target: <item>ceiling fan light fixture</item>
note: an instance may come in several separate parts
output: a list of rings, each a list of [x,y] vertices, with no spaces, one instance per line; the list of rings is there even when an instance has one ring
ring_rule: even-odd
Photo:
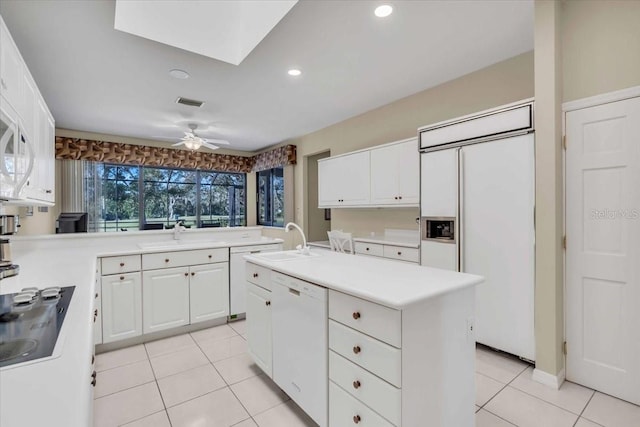
[[[191,150],[198,150],[203,144],[203,143],[202,139],[198,137],[193,137],[195,138],[190,138],[184,139],[184,143],[185,147]]]

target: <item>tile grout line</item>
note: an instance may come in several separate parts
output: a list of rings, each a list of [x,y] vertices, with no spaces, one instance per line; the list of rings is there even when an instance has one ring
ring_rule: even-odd
[[[147,355],[148,361],[153,373],[155,381],[154,381],[159,394],[161,399],[162,404],[164,408],[164,411],[169,422],[170,427],[172,426],[172,423],[168,413],[166,404],[158,383],[158,379],[156,375],[156,373],[151,362],[151,358],[149,357],[149,353],[146,345],[144,343],[143,346]]]
[[[593,398],[594,398],[597,391],[594,389],[592,394],[579,415],[574,426],[575,427],[575,426],[581,418],[583,418],[600,426],[600,424],[585,417],[583,417],[583,414],[586,410]]]
[[[512,383],[517,378],[524,372],[528,369],[529,366],[525,366],[523,370],[518,373],[507,383],[499,390],[489,399],[481,406],[480,405],[480,409],[484,409],[485,406]],[[479,372],[475,372],[477,373],[498,382],[501,382],[493,378],[483,374]]]

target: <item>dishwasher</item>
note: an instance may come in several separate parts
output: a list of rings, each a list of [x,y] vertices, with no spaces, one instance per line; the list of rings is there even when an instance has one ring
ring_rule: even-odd
[[[272,272],[272,302],[273,380],[321,427],[326,427],[328,423],[328,349],[327,289],[277,272]]]
[[[229,296],[230,318],[234,319],[246,313],[247,284],[246,277],[246,261],[244,258],[245,255],[266,252],[282,251],[282,244],[271,244],[231,247],[230,250],[230,289]]]

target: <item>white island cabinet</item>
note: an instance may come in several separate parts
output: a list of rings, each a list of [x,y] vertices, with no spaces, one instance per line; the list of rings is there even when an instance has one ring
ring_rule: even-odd
[[[473,334],[475,295],[475,286],[484,281],[481,277],[386,260],[374,257],[354,257],[349,255],[323,251],[312,256],[292,256],[276,261],[256,255],[247,257],[249,270],[257,275],[248,278],[258,293],[249,292],[249,302],[253,295],[261,295],[247,306],[248,338],[250,353],[260,368],[270,375],[272,367],[278,364],[277,358],[287,349],[277,349],[278,342],[270,340],[282,323],[270,324],[271,316],[265,309],[270,298],[270,281],[282,274],[328,289],[327,316],[317,321],[328,325],[328,337],[317,337],[329,362],[326,383],[309,393],[317,393],[318,399],[326,401],[326,424],[320,426],[339,427],[350,425],[385,427],[432,427],[473,426],[475,410],[475,338]],[[311,415],[311,406],[293,399]],[[275,374],[272,379],[285,390],[290,384],[279,384]]]

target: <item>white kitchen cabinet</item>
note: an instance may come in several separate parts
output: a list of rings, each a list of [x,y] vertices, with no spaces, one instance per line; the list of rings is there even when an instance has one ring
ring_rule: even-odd
[[[248,352],[258,366],[264,371],[267,376],[272,377],[272,326],[271,303],[271,292],[263,288],[252,283],[247,283],[247,328]]]
[[[101,292],[98,286],[96,290],[94,297],[94,326],[93,330],[94,336],[94,344],[102,344],[103,340],[102,333],[102,313]]]
[[[8,31],[4,23],[0,17],[0,87],[2,95],[9,104],[20,114],[23,112],[23,94],[22,90],[24,67],[21,56]]]
[[[143,333],[147,334],[189,324],[190,320],[189,309],[190,300],[189,295],[189,267],[184,267],[146,271],[142,272]]]
[[[417,206],[419,202],[419,154],[416,137],[412,139],[371,149],[371,205],[377,205]]]
[[[31,140],[36,142],[32,145],[34,150],[34,164],[31,172],[30,177],[25,186],[25,198],[33,201],[37,204],[53,205],[55,201],[55,160],[54,122],[45,104],[41,99],[37,99],[35,111],[35,132]]]
[[[190,324],[204,321],[229,316],[229,267],[228,263],[216,263],[218,264],[194,266],[189,268],[190,312]]]
[[[318,160],[318,198],[319,208],[361,206],[370,204],[370,151],[361,151],[350,154]]]
[[[122,274],[102,276],[101,281],[102,296],[101,294],[102,316],[103,344],[142,335],[142,292],[141,277],[139,272]]]

